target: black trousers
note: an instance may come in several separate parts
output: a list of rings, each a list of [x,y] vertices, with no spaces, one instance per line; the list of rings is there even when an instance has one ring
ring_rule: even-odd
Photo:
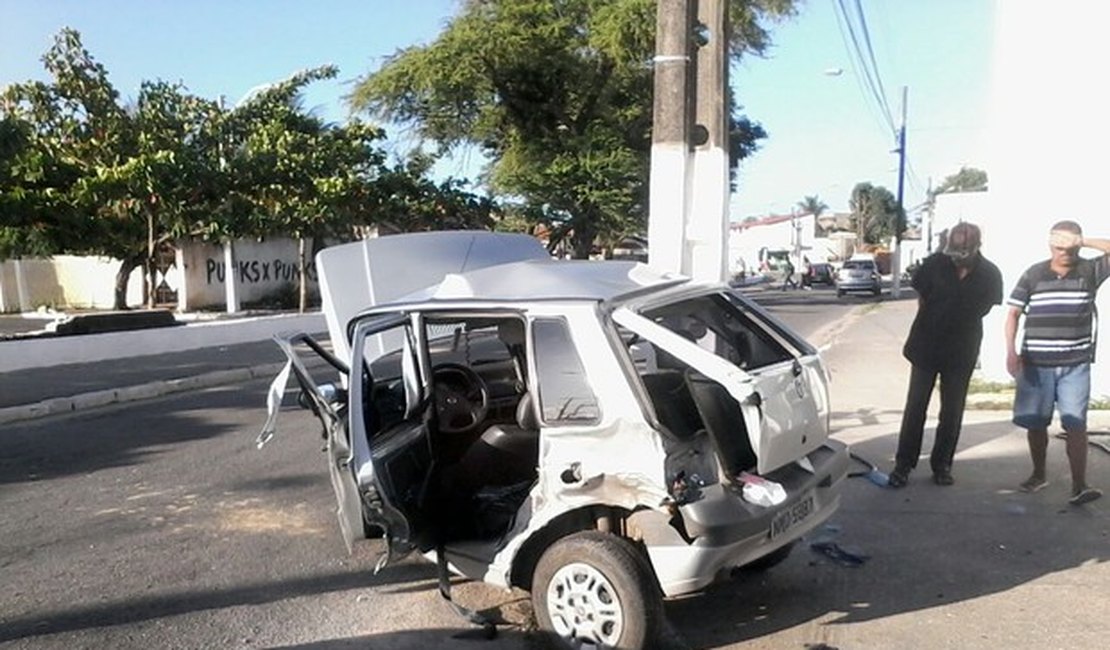
[[[927,411],[935,383],[939,376],[941,405],[930,462],[933,473],[950,471],[959,438],[970,379],[973,371],[973,366],[950,369],[927,369],[913,364],[901,426],[896,457],[896,467],[907,470],[916,467],[920,455]]]

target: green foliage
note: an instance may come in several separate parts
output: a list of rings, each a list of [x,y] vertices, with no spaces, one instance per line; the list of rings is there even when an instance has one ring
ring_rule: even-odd
[[[485,177],[493,194],[522,207],[513,213],[549,230],[553,247],[562,238],[571,238],[577,257],[585,257],[597,242],[604,245],[645,228],[652,114],[652,59],[655,43],[656,2],[649,0],[470,0],[432,44],[401,49],[378,70],[362,79],[351,97],[353,108],[411,126],[417,134],[443,151],[459,146],[478,146],[491,163]],[[746,52],[761,53],[768,46],[763,21],[792,14],[792,0],[764,0],[729,3],[733,29],[730,39],[734,58]],[[730,150],[733,166],[766,135],[760,127],[733,111],[730,116]]]
[[[863,181],[853,188],[850,200],[851,218],[859,243],[878,244],[884,243],[901,230],[900,210],[894,195],[884,187],[876,186]]]
[[[805,214],[812,214],[814,218],[814,235],[819,237],[825,233],[818,222],[818,218],[829,208],[816,194],[812,196],[807,196],[801,201],[797,202],[797,207]]]
[[[988,176],[986,172],[978,169],[967,167],[962,167],[957,173],[949,176],[934,190],[933,194],[964,192],[979,192],[988,190]]]
[[[123,308],[128,275],[139,265],[153,265],[154,252],[165,243],[184,238],[219,240],[277,234],[299,237],[352,237],[356,230],[383,222],[396,229],[487,227],[495,210],[491,201],[468,193],[457,180],[436,184],[426,178],[432,161],[389,165],[379,144],[383,130],[355,119],[346,125],[327,124],[300,108],[298,96],[307,84],[339,74],[333,65],[304,70],[255,94],[233,107],[192,95],[180,84],[144,81],[135,102],[123,105],[105,70],[82,45],[78,32],[65,28],[42,60],[53,81],[17,83],[0,90],[0,257],[65,253],[101,255],[122,260],[116,287],[116,308]]]

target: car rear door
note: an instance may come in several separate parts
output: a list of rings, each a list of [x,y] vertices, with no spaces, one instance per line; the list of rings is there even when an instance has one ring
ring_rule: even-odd
[[[764,474],[800,459],[824,443],[828,434],[828,404],[824,370],[816,350],[797,339],[781,323],[769,324],[763,318],[741,308],[748,307],[718,294],[715,298],[703,296],[639,314],[627,308],[620,308],[613,313],[614,320],[722,386],[739,405],[751,447],[757,458],[757,472]],[[688,334],[675,331],[672,317],[678,313],[708,324],[715,336],[704,336],[703,340],[735,338],[742,327],[746,335],[745,361],[724,358],[715,351],[716,345],[709,343],[708,347],[691,340]],[[716,319],[708,312],[714,309],[727,310],[732,329],[726,332],[714,331]]]

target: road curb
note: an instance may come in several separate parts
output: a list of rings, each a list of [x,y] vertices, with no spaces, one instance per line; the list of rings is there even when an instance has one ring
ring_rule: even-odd
[[[64,397],[53,398],[29,404],[0,408],[0,425],[58,415],[63,415],[114,404],[149,399],[179,392],[228,384],[272,376],[282,369],[284,363],[278,362],[243,368],[216,371],[194,376],[153,382],[121,388],[101,390]]]

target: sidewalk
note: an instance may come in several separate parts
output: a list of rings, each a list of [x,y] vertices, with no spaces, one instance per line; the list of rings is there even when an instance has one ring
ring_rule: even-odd
[[[831,426],[835,437],[851,445],[854,452],[888,473],[892,465],[911,366],[900,353],[916,311],[916,303],[911,300],[885,300],[855,310],[827,333],[828,348],[823,357],[830,371]],[[972,393],[969,398],[954,469],[958,481],[969,471],[966,464],[979,465],[989,458],[997,470],[989,474],[1010,478],[1014,485],[1029,472],[1025,432],[1011,423],[1010,397],[1003,393]],[[928,480],[929,472],[927,456],[931,448],[939,403],[939,394],[934,392],[926,424],[922,458],[915,474],[916,481]],[[1110,455],[1091,447],[1089,457],[1089,473],[1092,484],[1110,487]],[[1056,489],[1063,490],[1068,481],[1063,442],[1053,437],[1049,449],[1050,474],[1055,474]],[[1091,410],[1087,416],[1092,436],[1110,436],[1110,410]],[[1055,422],[1050,429],[1050,436],[1061,430]]]
[[[321,313],[262,316],[255,314],[242,317],[190,322],[174,327],[40,339],[0,340],[0,425],[8,423],[163,395],[188,390],[272,376],[279,370],[285,358],[271,338],[274,334],[293,329],[318,334],[327,331]]]

